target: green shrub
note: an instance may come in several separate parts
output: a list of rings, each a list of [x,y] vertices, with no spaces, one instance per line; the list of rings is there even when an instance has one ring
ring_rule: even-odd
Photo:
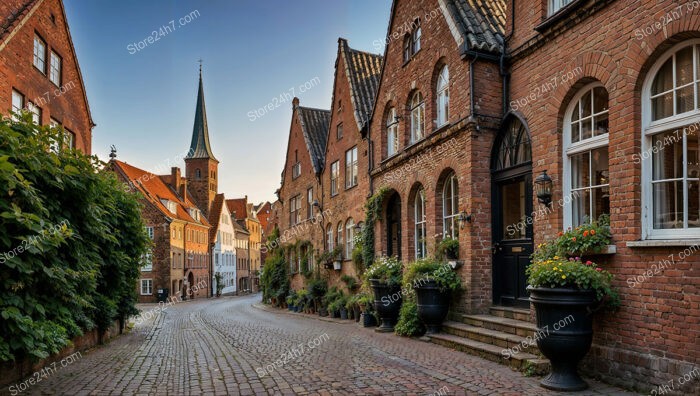
[[[289,293],[290,288],[289,277],[289,267],[287,262],[281,249],[275,249],[267,256],[262,272],[260,280],[261,288],[263,292],[263,300],[268,302],[272,299],[276,299],[277,305],[281,304]]]
[[[365,280],[368,284],[370,279],[376,279],[383,283],[393,286],[401,284],[403,271],[403,264],[395,257],[380,257],[373,263],[371,267],[366,270],[365,275]]]
[[[357,290],[360,286],[356,278],[353,277],[348,275],[343,275],[342,274],[341,279],[347,286],[348,290],[353,291]]]
[[[426,329],[425,327],[418,317],[418,311],[415,293],[405,293],[400,311],[399,318],[394,330],[397,335],[411,337],[421,335],[425,333]]]
[[[435,281],[442,291],[448,290],[453,292],[461,290],[461,279],[453,269],[448,264],[432,259],[426,258],[408,264],[403,281],[404,289],[409,289],[415,286],[419,286],[431,280]]]
[[[437,260],[443,261],[450,257],[458,257],[459,253],[459,243],[458,239],[454,238],[445,238],[438,243],[435,256]]]

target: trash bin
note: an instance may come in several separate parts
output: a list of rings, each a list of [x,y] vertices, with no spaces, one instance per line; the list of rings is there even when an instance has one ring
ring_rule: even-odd
[[[167,288],[163,288],[165,289],[158,289],[157,292],[157,301],[160,302],[166,302],[169,296],[169,289]]]

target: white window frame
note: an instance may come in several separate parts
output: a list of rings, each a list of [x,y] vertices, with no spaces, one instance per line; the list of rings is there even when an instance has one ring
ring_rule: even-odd
[[[18,121],[20,114],[24,108],[25,104],[25,96],[13,88],[12,93],[12,112],[17,114],[13,114],[13,120]],[[19,105],[18,107],[16,101],[19,101]]]
[[[448,222],[452,225],[453,235],[449,235],[449,237],[454,238],[458,237],[458,229],[459,225],[458,223],[459,211],[458,207],[459,201],[459,187],[456,173],[452,172],[445,180],[442,196],[443,239],[448,238]],[[453,211],[455,213],[449,214],[446,211],[446,203],[448,198],[446,193],[448,186],[451,186],[451,190],[452,194],[451,198]],[[455,189],[458,192],[455,194]]]
[[[414,254],[416,260],[425,258],[427,254],[427,248],[425,239],[427,235],[426,228],[427,225],[425,209],[425,191],[421,188],[417,193],[414,202],[414,247],[415,251]],[[419,210],[421,215],[419,217]]]
[[[346,236],[345,240],[346,246],[346,258],[352,258],[352,252],[354,248],[354,227],[355,227],[353,218],[349,218],[346,222],[345,228]]]
[[[337,233],[336,238],[337,236],[337,242],[335,246],[337,246],[341,248],[341,252],[343,247],[344,247],[343,230],[343,223],[339,222],[337,226]]]
[[[410,143],[412,144],[419,141],[425,137],[425,103],[424,98],[420,92],[421,91],[417,91],[411,96],[410,107]]]
[[[439,73],[436,88],[437,123],[437,126],[440,127],[448,123],[449,117],[449,70],[447,65],[444,65],[441,69]]]
[[[31,102],[27,102],[27,109],[32,115],[32,122],[36,124],[37,125],[41,125],[41,122],[42,110],[40,107],[35,104]]]
[[[153,256],[151,251],[149,249],[149,251],[145,253],[142,257],[142,262],[141,271],[145,272],[149,272],[152,271],[153,267]]]
[[[146,225],[145,230],[147,234],[151,240],[154,240],[154,227],[147,226]]]
[[[553,15],[563,8],[577,0],[549,0],[548,14],[549,16]]]
[[[334,227],[332,224],[328,224],[326,233],[327,235],[327,244],[328,252],[330,252],[334,247]]]
[[[313,191],[313,187],[311,187],[307,189],[307,218],[312,220],[313,216],[313,202],[314,198]]]
[[[414,55],[420,51],[421,47],[421,43],[422,31],[420,21],[418,18],[414,23],[416,26],[411,34],[411,54]]]
[[[50,53],[49,72],[49,78],[51,82],[60,87],[61,83],[62,75],[62,59],[57,53],[52,50]]]
[[[140,294],[143,295],[152,295],[153,293],[153,280],[150,278],[144,278],[146,279],[141,279],[140,284]],[[146,284],[146,291],[144,291],[144,287]]]
[[[293,165],[292,175],[294,180],[295,179],[298,178],[301,174],[301,164],[302,163],[298,162]]]
[[[399,123],[396,116],[396,111],[395,107],[391,107],[388,113],[388,116],[386,121],[387,135],[387,158],[391,157],[398,154],[399,148],[398,125]]]
[[[563,176],[564,183],[562,188],[563,196],[568,198],[564,201],[570,203],[564,206],[564,229],[573,226],[573,206],[571,180],[572,182],[572,175],[571,156],[595,150],[604,147],[608,146],[608,160],[610,160],[609,137],[609,133],[599,135],[573,143],[571,143],[572,136],[571,123],[573,112],[582,97],[590,91],[592,96],[594,88],[601,87],[607,90],[603,84],[599,82],[595,82],[585,86],[578,91],[569,104],[565,113],[562,135],[563,143],[563,161],[564,165]],[[581,191],[603,186],[605,185],[591,185],[575,189]],[[591,107],[591,117],[603,114],[606,112],[593,113],[593,107]],[[589,194],[589,209],[594,195]],[[612,195],[608,182],[609,194]],[[592,167],[592,160],[588,165]],[[607,111],[609,116],[609,105]],[[583,133],[580,129],[578,133]]]
[[[330,181],[331,186],[330,187],[331,196],[336,196],[339,192],[339,161],[336,161],[331,164]]]
[[[46,65],[47,47],[46,42],[36,34],[34,36],[33,49],[33,65],[44,74],[46,74]],[[37,46],[39,43],[39,47]]]
[[[658,120],[652,122],[651,90],[654,80],[664,63],[684,47],[700,45],[700,39],[693,39],[684,41],[672,47],[659,58],[649,71],[642,87],[642,126],[641,153],[644,155],[652,153],[652,139],[653,135],[663,132],[679,130],[683,133],[683,128],[700,122],[700,111],[697,107],[693,110]],[[642,240],[651,239],[700,239],[700,228],[668,229],[653,229],[653,223],[654,210],[653,203],[653,191],[652,187],[653,161],[650,155],[645,159],[641,155],[642,175]],[[693,66],[694,73],[698,73],[697,68],[698,47],[694,47]],[[695,84],[695,101],[700,100],[698,89]],[[684,211],[684,219],[687,219],[688,211]],[[688,149],[683,139],[684,152]],[[675,66],[673,78],[675,87]],[[687,195],[687,186],[683,192]],[[684,171],[684,182],[686,180]],[[697,75],[693,80],[697,80]]]
[[[353,187],[357,185],[358,181],[358,159],[357,157],[358,153],[357,146],[356,146],[346,151],[345,156],[346,157],[345,188],[348,189]]]

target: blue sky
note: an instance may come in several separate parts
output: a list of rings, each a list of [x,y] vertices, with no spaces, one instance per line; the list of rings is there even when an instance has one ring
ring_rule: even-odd
[[[231,198],[246,195],[254,202],[274,199],[274,190],[279,187],[287,141],[291,114],[291,101],[281,102],[279,98],[293,90],[304,106],[329,108],[338,36],[347,38],[351,47],[376,53],[384,52],[377,44],[386,36],[391,0],[363,0],[331,1],[327,0],[265,1],[212,0],[202,1],[108,1],[64,0],[68,20],[84,78],[93,117],[97,125],[93,130],[93,153],[107,160],[111,144],[117,147],[119,159],[142,168],[168,173],[170,166],[185,166],[180,156],[189,148],[196,100],[199,59],[203,60],[204,85],[210,136],[215,156],[219,159],[219,190]],[[280,106],[257,116],[250,112],[270,104]],[[302,84],[310,89],[300,93]]]

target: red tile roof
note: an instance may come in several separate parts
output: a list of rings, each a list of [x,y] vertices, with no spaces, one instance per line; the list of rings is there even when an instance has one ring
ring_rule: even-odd
[[[193,208],[198,209],[189,195],[183,198],[176,193],[174,189],[164,182],[163,177],[159,176],[114,159],[113,163],[115,167],[142,195],[165,215],[168,217],[193,223],[197,223],[207,226],[211,226],[202,214],[199,222],[190,216],[189,209]],[[161,200],[166,200],[175,202],[177,206],[176,211],[178,213],[173,213],[163,204]]]
[[[231,199],[225,200],[230,213],[235,219],[240,220],[247,218],[247,197],[245,198]]]
[[[220,222],[220,217],[223,210],[223,206],[225,199],[223,193],[216,195],[213,201],[209,219],[211,221],[210,236],[209,240],[210,244],[214,244],[218,230]]]

